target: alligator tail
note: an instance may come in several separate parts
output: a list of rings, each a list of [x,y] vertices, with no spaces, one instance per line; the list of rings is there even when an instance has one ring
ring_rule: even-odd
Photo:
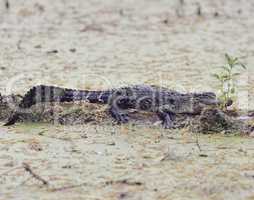
[[[42,85],[39,85],[32,88],[25,94],[20,103],[19,106],[20,109],[24,109],[29,108],[33,105],[38,104],[36,103],[53,102],[63,102],[82,101],[87,101],[91,103],[107,103],[109,98],[111,94],[111,91],[98,91],[80,90],[76,90],[63,88],[59,87]],[[19,118],[21,110],[16,110],[8,120],[8,122],[4,125],[6,126],[14,124]]]
[[[59,87],[51,86],[40,85],[32,88],[26,93],[21,102],[19,106],[21,108],[28,108],[35,104],[39,103],[50,102],[64,102],[81,101],[83,100],[92,103],[107,103],[108,100],[111,93],[110,91],[98,91],[80,90],[68,89]]]

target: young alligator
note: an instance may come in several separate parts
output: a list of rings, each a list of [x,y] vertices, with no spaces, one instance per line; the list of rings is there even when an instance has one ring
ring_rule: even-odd
[[[156,113],[161,120],[165,128],[172,128],[174,118],[176,114],[186,114],[197,115],[201,113],[202,109],[208,105],[217,105],[218,103],[215,94],[210,92],[200,93],[180,93],[176,91],[165,88],[145,85],[138,85],[102,91],[98,91],[78,90],[68,89],[52,86],[39,85],[32,88],[25,94],[18,107],[5,125],[12,125],[19,119],[20,113],[25,112],[21,109],[26,109],[37,103],[46,102],[63,102],[80,101],[84,100],[93,103],[109,104],[109,112],[114,119],[119,123],[124,123],[128,122],[128,116],[126,110],[131,108],[139,110],[148,111]]]

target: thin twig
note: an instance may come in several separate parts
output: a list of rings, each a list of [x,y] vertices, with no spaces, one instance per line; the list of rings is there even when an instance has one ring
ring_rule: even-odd
[[[49,185],[49,182],[42,178],[34,172],[33,171],[29,165],[30,164],[24,163],[23,162],[23,166],[25,170],[26,171],[34,178],[39,181],[43,183],[43,185]]]
[[[5,3],[5,7],[8,11],[10,7],[9,0],[6,0]]]
[[[17,167],[10,169],[5,172],[1,174],[0,173],[0,177],[6,175],[11,172],[17,169],[22,169],[22,167],[20,166],[18,167]]]
[[[80,183],[82,184],[73,185],[65,186],[57,188],[53,188],[49,190],[52,192],[61,191],[68,189],[70,189],[80,187],[85,186],[88,184],[86,183]]]
[[[22,50],[22,49],[21,45],[22,41],[20,38],[17,43],[17,48],[18,50]]]
[[[201,147],[199,143],[198,133],[194,134],[196,135],[196,141],[195,142],[200,152],[202,151]]]
[[[197,5],[197,14],[198,16],[202,16],[202,9],[200,4],[198,2]]]

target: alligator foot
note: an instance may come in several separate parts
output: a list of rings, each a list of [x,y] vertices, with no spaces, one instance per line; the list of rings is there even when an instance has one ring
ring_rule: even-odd
[[[19,118],[19,114],[17,113],[15,113],[11,115],[8,120],[4,125],[5,126],[9,126],[15,124]]]
[[[158,111],[160,112],[157,112],[158,117],[162,120],[162,124],[165,129],[169,129],[173,128],[173,121],[175,116],[176,115],[170,112]]]
[[[109,109],[109,111],[112,117],[116,120],[118,124],[127,123],[129,120],[128,114],[121,112],[118,108],[112,107]]]

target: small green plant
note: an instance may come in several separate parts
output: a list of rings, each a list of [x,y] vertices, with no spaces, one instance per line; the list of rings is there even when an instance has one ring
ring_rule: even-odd
[[[227,62],[225,65],[221,66],[221,71],[212,75],[218,80],[219,84],[218,88],[219,90],[219,97],[218,97],[221,102],[220,106],[222,110],[227,110],[227,107],[233,103],[236,99],[236,82],[237,78],[240,74],[240,73],[236,71],[236,67],[241,67],[246,70],[246,66],[241,62],[239,60],[237,57],[232,57],[227,54],[225,54],[226,62]]]

